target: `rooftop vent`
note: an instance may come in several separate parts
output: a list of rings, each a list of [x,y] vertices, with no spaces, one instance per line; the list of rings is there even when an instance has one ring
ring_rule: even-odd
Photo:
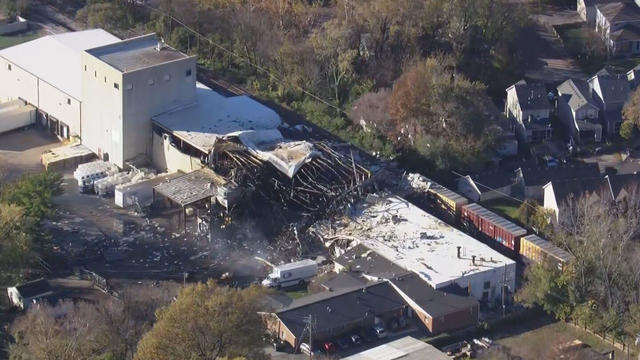
[[[159,41],[157,42],[156,51],[159,51],[163,50],[166,46],[164,39],[161,37]]]

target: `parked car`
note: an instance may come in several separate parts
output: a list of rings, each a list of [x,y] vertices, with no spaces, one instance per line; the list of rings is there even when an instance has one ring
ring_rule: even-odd
[[[384,328],[381,324],[378,324],[374,326],[373,329],[375,333],[377,338],[380,339],[384,338],[388,335],[387,334]]]
[[[343,336],[345,337],[341,337],[336,340],[336,343],[339,348],[343,350],[348,349],[351,341],[349,337],[347,336]]]
[[[367,343],[369,343],[373,342],[377,339],[377,335],[375,331],[371,328],[364,328],[359,331],[359,334],[362,339]]]
[[[317,349],[311,347],[309,344],[305,343],[301,343],[300,346],[300,351],[301,353],[306,355],[313,356],[320,354],[319,353]]]
[[[328,354],[332,354],[336,352],[336,347],[334,343],[329,341],[322,343],[322,349]]]
[[[350,338],[352,343],[355,345],[361,345],[363,342],[361,338],[358,334],[352,334]]]

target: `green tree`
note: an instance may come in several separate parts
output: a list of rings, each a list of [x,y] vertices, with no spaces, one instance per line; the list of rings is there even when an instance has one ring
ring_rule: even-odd
[[[569,273],[560,271],[557,267],[547,261],[541,264],[535,264],[528,267],[525,273],[525,284],[519,291],[516,296],[517,300],[528,306],[539,305],[546,311],[553,314],[560,319],[566,319],[570,316],[572,309],[569,296],[568,279]]]
[[[214,359],[245,357],[249,359],[266,359],[263,348],[264,325],[259,315],[259,298],[262,293],[261,289],[253,286],[242,290],[219,286],[213,280],[205,284],[190,285],[183,289],[175,302],[157,312],[157,324],[141,339],[134,360],[191,359]]]
[[[640,87],[634,91],[629,99],[623,108],[623,122],[620,129],[620,136],[625,139],[628,140],[632,138],[634,133],[634,130],[638,128],[640,124]]]
[[[10,204],[18,205],[24,209],[24,215],[31,217],[38,221],[50,214],[53,207],[52,200],[54,196],[59,195],[62,191],[61,182],[62,178],[60,174],[46,171],[36,174],[26,175],[14,182],[5,184],[0,190],[0,201]]]
[[[18,206],[0,203],[0,287],[11,286],[20,281],[23,280],[35,258],[36,254],[34,250],[33,231],[34,225],[32,219],[26,217],[22,208]]]
[[[537,201],[530,199],[526,199],[520,206],[518,210],[518,220],[526,226],[530,227],[543,236],[551,236],[552,234],[553,227],[550,221],[552,215],[552,211],[548,209],[544,209]]]

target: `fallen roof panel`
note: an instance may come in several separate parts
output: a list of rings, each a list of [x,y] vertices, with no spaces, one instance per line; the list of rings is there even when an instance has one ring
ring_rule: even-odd
[[[173,179],[155,186],[154,190],[179,205],[184,206],[215,196],[217,187],[226,185],[227,181],[219,175],[207,168],[203,168]]]

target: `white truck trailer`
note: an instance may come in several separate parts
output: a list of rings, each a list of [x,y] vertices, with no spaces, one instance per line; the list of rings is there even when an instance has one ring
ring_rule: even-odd
[[[262,282],[262,286],[273,288],[281,288],[296,285],[302,285],[307,281],[317,275],[318,268],[317,263],[313,260],[308,259],[294,262],[273,267],[273,271]]]
[[[14,100],[0,104],[0,133],[2,133],[18,129],[29,126],[35,123],[36,119],[36,108],[27,104],[21,100]]]

